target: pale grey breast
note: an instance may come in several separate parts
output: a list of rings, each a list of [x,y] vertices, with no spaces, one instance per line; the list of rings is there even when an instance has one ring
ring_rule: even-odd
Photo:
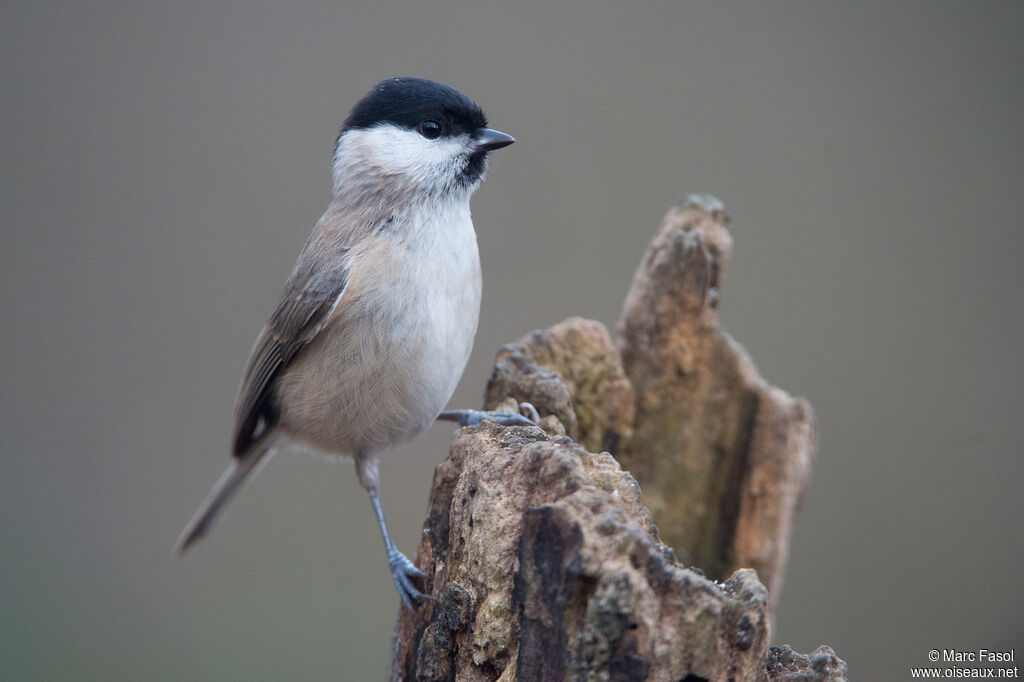
[[[333,333],[320,333],[280,377],[277,388],[278,403],[281,407],[280,426],[289,433],[323,450],[343,454],[370,453],[408,440],[427,429],[453,393],[470,354],[478,320],[481,290],[479,255],[467,201],[433,213],[434,219],[417,223],[396,223],[389,228],[405,232],[406,239],[366,239],[353,254],[349,285],[329,324]],[[360,263],[380,263],[373,273]]]

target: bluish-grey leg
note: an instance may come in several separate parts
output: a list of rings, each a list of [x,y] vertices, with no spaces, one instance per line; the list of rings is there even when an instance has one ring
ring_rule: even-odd
[[[376,458],[363,452],[355,456],[356,471],[361,484],[368,492],[386,548],[388,564],[392,578],[403,604],[410,610],[414,610],[414,601],[430,598],[421,593],[412,583],[412,579],[421,579],[427,576],[397,549],[391,539],[385,520],[379,494],[379,472]]]
[[[374,489],[370,489],[369,494],[379,525],[386,549],[389,569],[395,586],[404,605],[410,610],[414,610],[413,601],[419,601],[428,597],[420,592],[412,583],[412,578],[421,579],[427,577],[410,560],[395,547],[390,537],[385,520],[378,492]]]

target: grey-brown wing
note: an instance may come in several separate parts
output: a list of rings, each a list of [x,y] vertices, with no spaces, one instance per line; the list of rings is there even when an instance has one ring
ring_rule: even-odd
[[[287,285],[283,298],[263,329],[253,349],[243,380],[236,407],[236,420],[232,451],[235,457],[241,457],[276,421],[277,411],[271,400],[273,381],[303,347],[309,343],[323,327],[343,296],[349,277],[347,265],[339,264],[326,274],[315,274],[311,272],[294,272]]]

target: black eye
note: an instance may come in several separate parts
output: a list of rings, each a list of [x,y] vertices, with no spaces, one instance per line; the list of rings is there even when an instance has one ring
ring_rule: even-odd
[[[428,139],[435,139],[440,136],[442,130],[441,126],[437,121],[431,120],[425,120],[420,125],[420,131],[423,136]]]

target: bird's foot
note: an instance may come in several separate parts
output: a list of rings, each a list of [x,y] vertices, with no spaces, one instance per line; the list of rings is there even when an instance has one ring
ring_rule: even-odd
[[[404,555],[396,549],[390,549],[388,553],[388,564],[395,586],[404,605],[411,611],[415,610],[414,602],[418,602],[431,597],[420,592],[413,583],[413,579],[425,579],[427,575],[420,570]]]
[[[520,409],[527,413],[529,417],[518,414],[502,412],[482,411],[468,409],[462,410],[451,410],[440,413],[437,419],[457,422],[461,427],[478,425],[485,419],[490,419],[503,426],[537,426],[539,415],[536,409],[529,402],[520,403]]]

